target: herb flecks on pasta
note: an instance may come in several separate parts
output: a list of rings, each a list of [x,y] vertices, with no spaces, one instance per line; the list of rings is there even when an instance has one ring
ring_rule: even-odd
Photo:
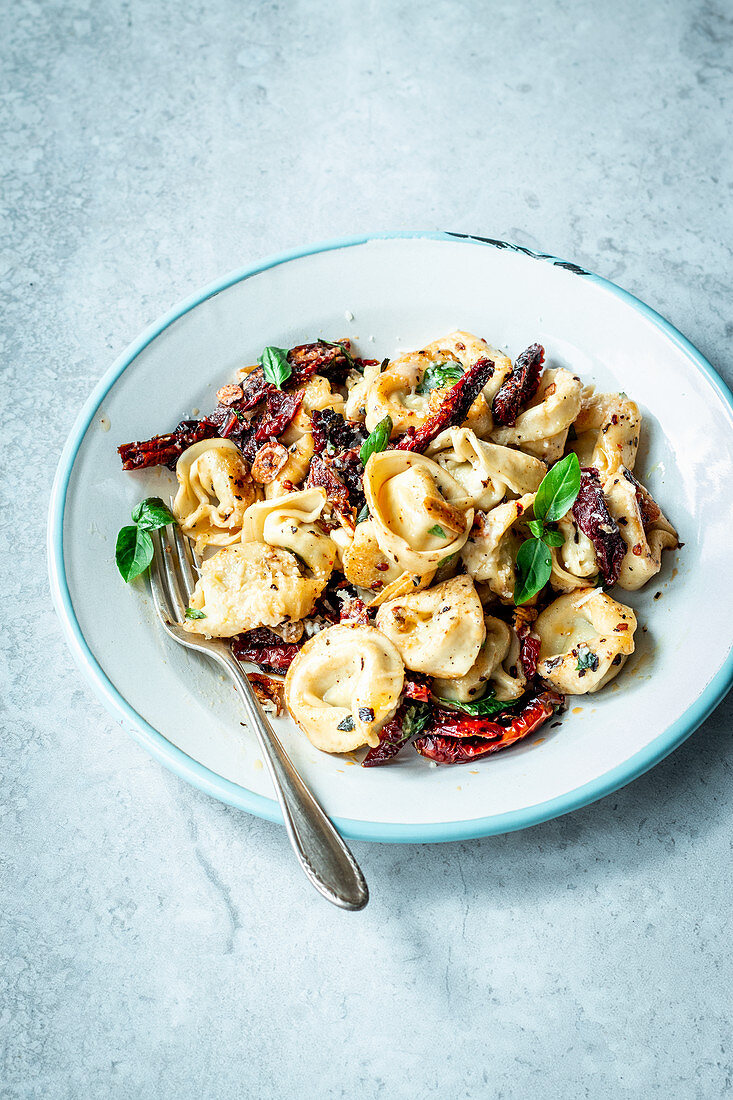
[[[125,581],[144,573],[152,557],[151,528],[175,521],[196,549],[200,573],[184,622],[190,633],[229,639],[273,714],[284,704],[305,736],[322,752],[365,751],[364,767],[387,764],[410,743],[421,757],[440,764],[472,762],[527,738],[563,707],[567,696],[597,692],[616,677],[633,651],[637,617],[610,589],[638,590],[662,569],[664,551],[679,547],[676,531],[634,470],[643,421],[637,406],[626,394],[599,393],[533,343],[512,362],[505,353],[469,332],[457,331],[391,360],[361,359],[347,339],[317,341],[288,349],[272,344],[217,391],[217,408],[200,419],[183,420],[169,433],[118,447],[125,471],[163,465],[175,470],[179,486],[170,512],[157,497],[140,503],[117,540],[117,563]]]

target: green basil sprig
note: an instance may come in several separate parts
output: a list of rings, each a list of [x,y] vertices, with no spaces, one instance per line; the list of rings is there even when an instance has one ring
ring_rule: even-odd
[[[463,369],[457,362],[443,362],[434,364],[427,368],[420,383],[416,388],[416,393],[424,395],[435,389],[441,389],[453,386],[465,374]]]
[[[287,358],[288,350],[272,346],[267,346],[257,361],[262,367],[265,379],[277,388],[282,389],[283,383],[292,375],[292,367]]]
[[[353,356],[346,346],[344,341],[329,341],[319,337],[318,343],[323,346],[330,347],[338,347],[347,361],[351,369],[359,370],[356,364]],[[363,374],[363,369],[358,372]]]
[[[435,524],[430,528],[428,530],[428,534],[440,538],[447,538],[445,530],[439,524]]]
[[[149,531],[177,522],[160,498],[147,498],[135,507],[132,513],[133,525],[123,527],[119,532],[116,543],[115,558],[118,570],[127,584],[144,573],[148,568],[152,560],[154,550]]]
[[[380,421],[369,435],[362,445],[360,451],[360,460],[365,467],[369,458],[374,453],[380,452],[386,449],[389,443],[393,425],[391,417],[387,415]]]
[[[509,708],[509,703],[496,700],[492,689],[481,699],[469,702],[463,702],[439,698],[439,702],[445,707],[462,711],[472,716],[488,716],[497,714]]]
[[[188,607],[185,611],[185,615],[186,619],[191,620],[198,620],[203,619],[207,617],[206,613],[201,610]]]
[[[514,603],[518,606],[526,602],[538,593],[547,583],[551,575],[552,561],[550,548],[563,545],[564,539],[560,532],[547,526],[565,515],[576,499],[580,488],[580,464],[576,454],[572,452],[551,468],[542,480],[536,494],[533,509],[535,518],[527,523],[533,537],[527,540],[520,546],[516,561],[517,569],[517,580],[514,592]]]

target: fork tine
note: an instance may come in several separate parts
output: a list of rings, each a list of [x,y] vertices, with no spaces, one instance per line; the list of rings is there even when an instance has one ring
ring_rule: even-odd
[[[153,562],[149,572],[150,585],[154,603],[158,614],[161,619],[172,622],[176,621],[171,610],[167,586],[162,567],[162,553],[158,531],[154,530],[150,532],[154,548]]]
[[[193,563],[189,540],[184,537],[177,523],[173,528],[173,536],[175,544],[183,590],[188,605],[190,601],[198,576]]]
[[[168,527],[163,527],[158,530],[161,550],[160,559],[167,586],[169,602],[174,615],[172,621],[180,624],[185,621],[185,611],[188,604],[178,566],[179,562],[177,549],[172,542]]]

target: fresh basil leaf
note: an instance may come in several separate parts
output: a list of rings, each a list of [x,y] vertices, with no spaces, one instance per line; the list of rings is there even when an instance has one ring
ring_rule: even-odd
[[[127,584],[145,572],[152,561],[154,549],[151,537],[147,531],[141,529],[135,525],[123,527],[119,532],[116,543],[115,558],[118,570]]]
[[[512,704],[507,702],[502,702],[495,699],[493,691],[490,691],[484,698],[470,702],[463,702],[451,700],[439,699],[440,704],[451,709],[457,709],[473,716],[488,716],[499,713],[507,709]]]
[[[599,659],[596,653],[589,649],[586,643],[581,643],[578,647],[577,651],[578,661],[576,667],[576,671],[580,672],[584,672],[588,670],[595,671],[599,668]]]
[[[439,524],[436,524],[428,530],[428,534],[440,538],[447,538],[446,532],[444,530]]]
[[[572,452],[551,468],[540,483],[533,506],[536,519],[549,522],[559,520],[574,503],[580,488],[580,466],[577,454]]]
[[[265,379],[279,389],[292,373],[292,365],[287,361],[288,350],[271,346],[267,346],[257,361],[262,366]]]
[[[431,365],[425,372],[422,379],[416,389],[416,393],[423,395],[428,393],[435,389],[443,389],[454,385],[464,375],[464,369],[456,362],[442,362]]]
[[[364,504],[357,515],[356,522],[357,525],[369,519],[369,509],[367,504]]]
[[[563,545],[565,541],[564,537],[560,532],[555,529],[546,529],[541,536],[545,544],[549,547],[558,547]]]
[[[542,538],[545,532],[544,524],[540,520],[535,519],[528,521],[527,525],[534,537],[538,538]]]
[[[154,497],[145,499],[136,506],[132,513],[132,518],[141,530],[153,530],[177,522],[170,511],[160,498]]]
[[[206,613],[198,609],[188,607],[185,611],[185,618],[189,620],[197,620],[204,619],[207,617]]]
[[[360,460],[365,467],[371,454],[385,450],[388,446],[393,426],[392,420],[390,416],[385,416],[376,426],[361,446],[360,453]]]
[[[551,556],[549,548],[540,539],[528,539],[520,546],[516,561],[518,575],[514,593],[514,603],[518,606],[528,601],[544,587],[551,575]]]

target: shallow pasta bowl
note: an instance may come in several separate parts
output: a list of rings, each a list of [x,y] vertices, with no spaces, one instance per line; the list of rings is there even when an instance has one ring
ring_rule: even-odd
[[[651,768],[695,730],[732,685],[733,665],[730,598],[721,594],[720,577],[727,577],[730,503],[733,498],[733,398],[711,366],[668,322],[629,294],[576,266],[497,242],[435,233],[410,233],[337,241],[279,256],[223,279],[184,302],[145,332],[112,366],[83,408],[62,454],[52,496],[49,523],[49,561],[53,597],[75,660],[98,696],[119,722],[162,763],[199,788],[233,805],[272,820],[281,819],[253,734],[244,727],[231,687],[197,655],[180,651],[159,631],[144,581],[124,586],[114,564],[115,535],[141,497],[170,495],[175,479],[165,469],[122,474],[116,445],[169,430],[181,419],[214,406],[216,390],[268,345],[291,346],[311,339],[351,337],[363,356],[378,358],[425,343],[457,327],[476,332],[514,356],[532,341],[545,344],[549,365],[569,366],[599,389],[626,390],[642,408],[644,426],[636,472],[679,530],[684,548],[666,556],[662,571],[643,592],[620,594],[640,618],[636,651],[613,686],[596,695],[571,699],[568,714],[519,745],[472,765],[434,768],[408,748],[392,765],[367,771],[348,758],[321,754],[285,719],[280,732],[292,759],[345,836],[386,841],[435,841],[490,835],[535,824],[596,800]]]

